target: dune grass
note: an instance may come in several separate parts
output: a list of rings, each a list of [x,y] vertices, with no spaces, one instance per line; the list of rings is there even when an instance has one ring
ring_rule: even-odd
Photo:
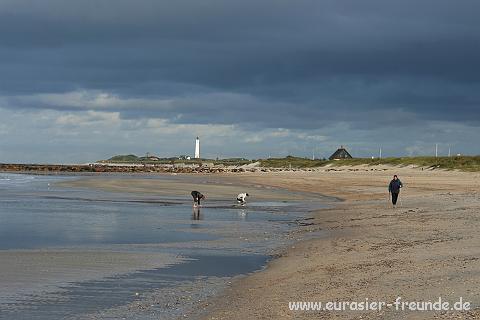
[[[337,166],[342,165],[360,165],[364,164],[369,165],[377,165],[384,164],[382,165],[405,166],[412,165],[420,167],[454,170],[471,171],[480,171],[480,156],[457,156],[453,157],[405,157],[395,158],[373,159],[354,159],[333,161],[333,164]]]
[[[440,169],[453,170],[471,171],[473,172],[480,171],[480,156],[467,156],[445,157],[405,157],[376,159],[364,158],[359,158],[340,160],[314,160],[303,158],[289,156],[285,158],[276,158],[260,160],[262,166],[266,167],[285,168],[309,168],[320,167],[328,165],[336,166],[379,165],[405,166],[412,165],[420,167]]]
[[[131,155],[122,155],[110,159],[104,162],[136,163],[151,164],[178,164],[182,163],[188,165],[192,164],[211,163],[214,165],[239,166],[259,161],[262,167],[273,168],[290,168],[294,169],[322,167],[327,165],[336,166],[379,165],[405,166],[412,165],[422,167],[435,169],[458,170],[473,172],[480,172],[480,156],[474,156],[434,157],[403,157],[375,159],[367,158],[359,158],[340,160],[327,160],[323,159],[313,160],[306,158],[292,156],[288,156],[283,158],[273,158],[256,160],[252,160],[241,158],[219,159],[215,160],[211,159],[202,159],[182,160],[175,158],[164,158],[157,161],[151,161]]]
[[[272,158],[259,160],[261,164],[261,166],[265,167],[278,168],[309,168],[320,167],[325,165],[329,163],[329,161],[319,159],[317,160],[313,160],[305,158],[290,156],[283,158]]]

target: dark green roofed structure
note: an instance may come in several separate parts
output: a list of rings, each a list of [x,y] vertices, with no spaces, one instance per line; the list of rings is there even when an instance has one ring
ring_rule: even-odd
[[[352,159],[353,158],[350,154],[344,147],[345,146],[342,146],[329,157],[330,161],[331,160]]]

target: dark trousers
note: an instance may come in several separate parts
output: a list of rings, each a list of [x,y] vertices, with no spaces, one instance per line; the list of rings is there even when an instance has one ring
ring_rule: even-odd
[[[398,199],[399,193],[392,192],[391,194],[392,196],[392,201],[393,205],[396,205]]]

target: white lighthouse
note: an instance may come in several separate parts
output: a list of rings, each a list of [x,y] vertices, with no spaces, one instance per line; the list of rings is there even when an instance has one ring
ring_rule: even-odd
[[[195,149],[195,153],[194,157],[195,159],[199,159],[200,157],[200,142],[199,137],[196,138]]]

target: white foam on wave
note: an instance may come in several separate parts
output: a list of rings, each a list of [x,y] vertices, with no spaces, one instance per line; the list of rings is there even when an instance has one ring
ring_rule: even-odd
[[[7,174],[3,173],[1,174],[0,175],[0,184],[6,185],[10,185],[21,184],[29,183],[35,180],[34,176],[18,174]]]

